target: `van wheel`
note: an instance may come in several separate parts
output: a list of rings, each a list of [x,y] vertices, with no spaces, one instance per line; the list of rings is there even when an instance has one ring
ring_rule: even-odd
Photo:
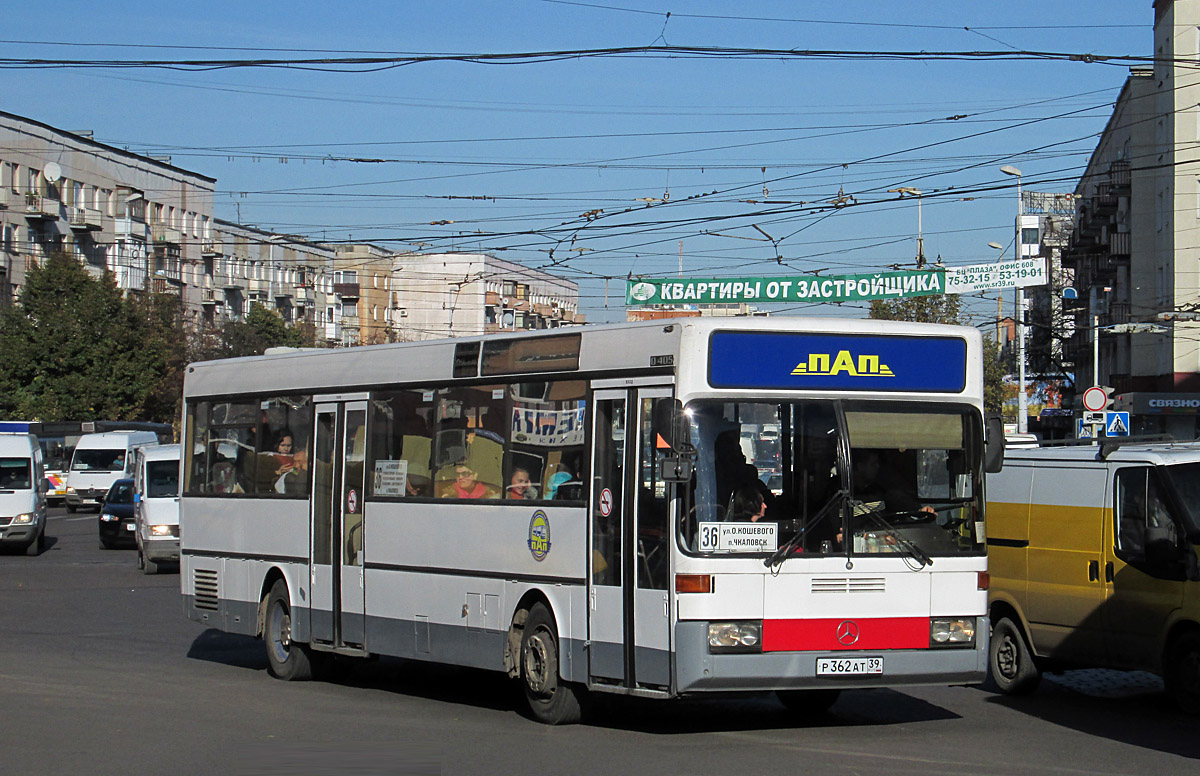
[[[43,533],[39,533],[37,538],[25,547],[25,553],[27,556],[34,557],[38,556],[44,547]]]
[[[69,513],[76,513],[78,510],[78,505],[72,503],[67,501],[66,508]]]
[[[776,691],[776,695],[780,701],[791,713],[802,716],[816,715],[827,711],[838,699],[841,691],[836,689],[817,689],[813,690],[784,690]]]
[[[993,627],[989,649],[989,668],[994,681],[1001,692],[1011,695],[1028,695],[1035,691],[1040,682],[1041,676],[1019,627],[1006,617],[1002,617]]]
[[[579,692],[573,685],[561,681],[559,676],[558,649],[555,622],[545,605],[539,602],[532,607],[523,631],[520,650],[520,673],[526,699],[532,713],[540,721],[550,725],[571,724],[579,721],[582,715]]]
[[[312,678],[312,666],[309,659],[308,650],[303,645],[292,641],[292,620],[290,612],[290,599],[286,582],[281,579],[276,581],[268,595],[263,637],[265,642],[270,672],[277,678],[287,681],[307,680]]]
[[[1167,688],[1183,712],[1190,714],[1200,714],[1200,633],[1193,631],[1180,636],[1173,641],[1168,650],[1164,677]]]
[[[152,561],[144,557],[144,555],[138,554],[141,561],[142,570],[144,575],[153,575],[158,573],[158,566],[157,562]]]
[[[109,550],[113,549],[113,545],[110,542],[100,538],[99,543],[99,548],[102,550]]]

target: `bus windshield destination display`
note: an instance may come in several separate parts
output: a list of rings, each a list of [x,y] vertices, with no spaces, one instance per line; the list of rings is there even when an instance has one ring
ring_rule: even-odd
[[[885,336],[764,332],[718,331],[710,337],[709,383],[716,388],[811,389],[896,392],[900,391],[960,393],[966,386],[966,341],[957,337]]]

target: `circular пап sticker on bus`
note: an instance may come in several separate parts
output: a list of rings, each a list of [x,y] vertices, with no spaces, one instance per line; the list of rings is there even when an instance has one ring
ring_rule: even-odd
[[[550,537],[550,526],[548,517],[544,511],[538,510],[532,517],[529,527],[528,536],[528,545],[533,558],[540,562],[548,555],[551,546]]]

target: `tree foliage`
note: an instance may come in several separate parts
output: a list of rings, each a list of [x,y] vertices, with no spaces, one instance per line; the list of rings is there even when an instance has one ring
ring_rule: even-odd
[[[108,274],[95,280],[77,260],[63,253],[50,254],[43,262],[31,265],[18,303],[0,314],[0,416],[41,421],[106,419],[170,421],[175,419],[185,355],[179,300],[153,295],[125,298]]]
[[[909,321],[960,325],[964,324],[960,299],[955,295],[933,295],[929,296],[901,298],[893,300],[876,300],[871,303],[870,315],[871,319]],[[1003,380],[1005,373],[998,344],[985,336],[983,348],[984,374],[984,411],[989,414],[1001,412],[1003,401]]]
[[[272,346],[308,346],[314,343],[316,329],[287,326],[278,313],[263,305],[254,305],[244,321],[232,321],[206,335],[188,331],[179,295],[135,292],[125,296],[107,273],[97,280],[75,258],[59,252],[30,267],[17,304],[0,311],[0,418],[49,421],[70,420],[136,420],[175,422],[180,417],[183,379],[188,361],[260,354]]]

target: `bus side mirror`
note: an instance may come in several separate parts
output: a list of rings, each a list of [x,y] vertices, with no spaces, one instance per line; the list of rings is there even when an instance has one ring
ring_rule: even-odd
[[[696,452],[690,441],[690,424],[679,399],[659,399],[655,404],[652,415],[652,426],[655,436],[655,448],[659,453],[657,462],[659,479],[665,482],[690,482],[693,472]]]
[[[659,399],[655,404],[652,417],[653,429],[656,435],[655,446],[661,449],[664,445],[673,451],[679,453],[695,453],[690,441],[690,424],[682,408],[681,402],[677,399]]]
[[[986,425],[984,459],[984,468],[986,473],[996,473],[1002,470],[1003,463],[1005,442],[1004,438],[1003,421],[1000,415],[987,416]]]

